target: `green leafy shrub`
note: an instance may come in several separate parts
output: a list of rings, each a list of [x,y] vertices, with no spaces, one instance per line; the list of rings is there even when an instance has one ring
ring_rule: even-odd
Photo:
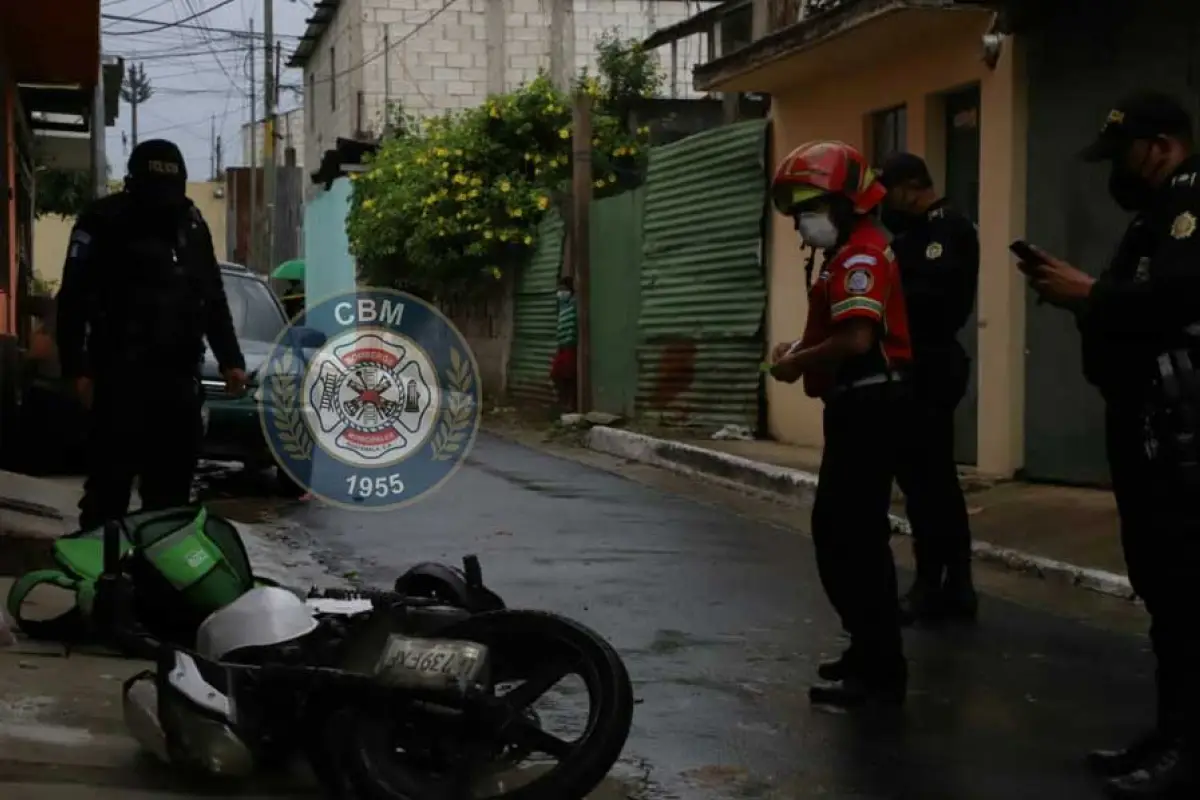
[[[562,206],[568,196],[572,174],[572,100],[543,74],[512,93],[491,97],[479,107],[418,121],[392,111],[391,131],[362,173],[355,173],[347,232],[364,281],[372,284],[401,287],[427,297],[466,297],[486,294],[527,261],[536,243],[537,226],[549,209]],[[662,82],[653,55],[624,44],[615,32],[600,39],[599,75],[582,74],[574,88],[592,97],[592,164],[595,196],[599,198],[628,189],[641,181],[646,161],[646,130],[629,131],[623,109],[632,96],[652,96]]]

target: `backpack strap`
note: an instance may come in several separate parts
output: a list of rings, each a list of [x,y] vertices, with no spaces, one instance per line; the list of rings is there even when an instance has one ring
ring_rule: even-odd
[[[87,620],[94,597],[94,587],[91,582],[76,579],[59,570],[45,569],[30,572],[15,581],[9,591],[6,604],[9,615],[16,623],[21,632],[32,639],[77,642],[88,638],[90,629]],[[50,585],[75,592],[76,604],[64,614],[48,620],[27,620],[21,612],[28,595],[36,588],[43,585]]]

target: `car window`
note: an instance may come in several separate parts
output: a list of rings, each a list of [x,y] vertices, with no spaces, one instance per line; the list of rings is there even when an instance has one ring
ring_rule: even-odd
[[[238,338],[244,340],[269,343],[277,340],[286,325],[286,320],[269,288],[263,283],[255,278],[222,272],[223,280],[233,322]]]

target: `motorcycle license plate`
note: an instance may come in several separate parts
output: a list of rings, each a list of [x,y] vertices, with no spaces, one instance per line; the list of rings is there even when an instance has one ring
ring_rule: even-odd
[[[420,638],[393,635],[389,638],[375,669],[376,676],[389,685],[401,687],[438,689],[465,688],[477,682],[485,669],[487,661],[487,648],[477,643],[457,640]]]

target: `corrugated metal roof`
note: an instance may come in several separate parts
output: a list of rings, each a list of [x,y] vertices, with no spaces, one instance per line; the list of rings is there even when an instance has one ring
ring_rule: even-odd
[[[562,220],[556,211],[551,211],[541,223],[534,255],[518,280],[514,304],[514,329],[512,350],[509,361],[508,389],[513,398],[548,405],[555,401],[555,393],[549,378],[550,365],[556,348],[557,307],[555,293],[562,266],[564,227]]]
[[[325,32],[336,16],[342,0],[321,0],[312,6],[313,16],[306,20],[307,26],[296,49],[290,57],[286,65],[289,68],[303,68],[311,57]]]
[[[754,120],[711,130],[654,150],[650,156],[645,207],[640,327],[638,413],[663,416],[664,421],[697,425],[756,424],[764,342],[762,332],[766,295],[762,250],[762,229],[766,195],[765,122]]]

